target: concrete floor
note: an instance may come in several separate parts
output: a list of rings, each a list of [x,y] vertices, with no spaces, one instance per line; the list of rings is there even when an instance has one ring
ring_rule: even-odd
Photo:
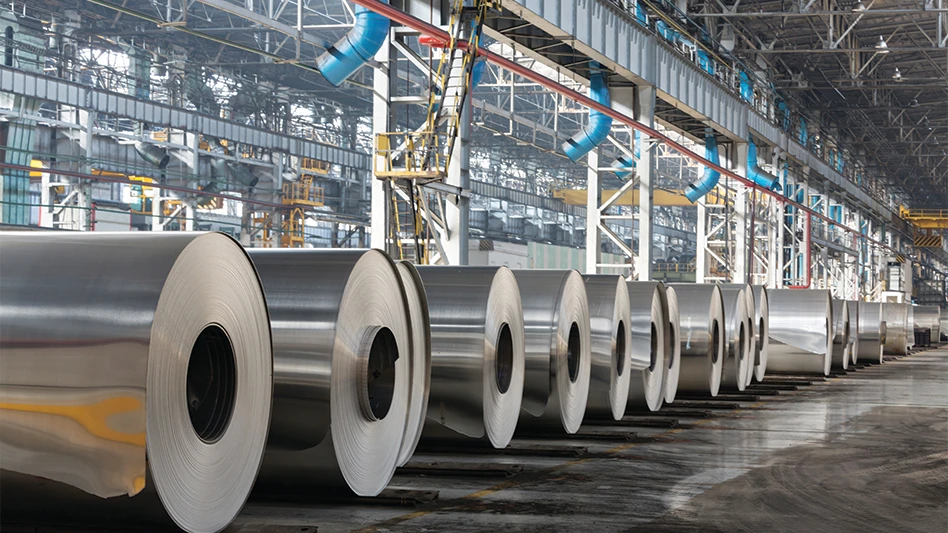
[[[940,348],[857,371],[798,390],[742,404],[739,410],[715,411],[709,419],[681,419],[683,426],[672,429],[634,429],[640,436],[652,437],[626,443],[585,440],[547,441],[586,446],[590,453],[578,458],[481,455],[416,455],[419,460],[523,465],[523,473],[507,478],[487,477],[395,476],[395,487],[440,491],[438,501],[413,507],[323,503],[317,495],[289,504],[253,499],[235,525],[237,531],[306,531],[318,526],[318,532],[492,531],[538,532],[542,531],[757,532],[948,532],[948,349]]]

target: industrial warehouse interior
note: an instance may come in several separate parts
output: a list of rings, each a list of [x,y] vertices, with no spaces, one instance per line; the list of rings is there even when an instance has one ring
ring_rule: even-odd
[[[0,7],[0,524],[3,533],[114,532],[261,533],[416,532],[735,532],[948,533],[948,0],[5,0]]]

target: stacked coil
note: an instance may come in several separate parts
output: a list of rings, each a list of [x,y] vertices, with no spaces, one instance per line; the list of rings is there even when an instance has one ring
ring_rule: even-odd
[[[849,339],[850,364],[855,365],[858,359],[859,327],[859,302],[854,300],[846,300],[849,314],[849,330],[850,334]]]
[[[668,311],[669,327],[668,331],[670,336],[668,342],[669,350],[668,363],[665,369],[664,396],[665,403],[673,403],[677,394],[680,371],[681,349],[680,340],[680,313],[678,307],[677,295],[673,287],[666,287],[666,297],[668,305]]]
[[[645,367],[630,379],[629,398],[629,408],[636,409],[646,408],[651,411],[658,411],[664,402],[664,376],[668,363],[667,358],[670,351],[667,343],[670,336],[667,301],[663,282],[627,282],[630,304],[632,365]]]
[[[394,261],[381,251],[258,249],[250,251],[266,293],[274,345],[274,379],[273,418],[266,457],[261,472],[261,482],[270,485],[309,485],[317,488],[346,487],[358,496],[375,496],[389,483],[400,458],[411,396],[423,394],[423,383],[413,382],[411,375],[413,341],[406,290]]]
[[[590,320],[590,381],[586,418],[620,420],[624,415],[628,401],[630,376],[645,367],[633,366],[631,359],[631,345],[629,293],[624,279],[616,275],[584,275]]]
[[[721,289],[725,307],[727,350],[727,356],[725,361],[721,386],[727,390],[733,390],[744,391],[749,383],[753,374],[754,360],[754,325],[755,307],[753,301],[753,293],[750,285],[740,284],[722,284]]]
[[[844,370],[848,369],[851,358],[850,349],[850,315],[849,306],[846,300],[832,299],[834,320],[833,337],[832,360],[832,368],[835,368]]]
[[[799,290],[783,289],[769,291],[770,333],[771,340],[768,364],[768,371],[789,373],[829,375],[831,369],[834,321],[831,296],[828,290]]]
[[[914,333],[910,325],[909,316],[909,305],[901,303],[895,303],[887,302],[882,304],[882,316],[886,326],[886,331],[884,347],[884,353],[892,355],[903,355],[907,354],[910,346],[909,337],[914,338]]]
[[[770,340],[769,333],[769,308],[768,289],[756,284],[753,288],[756,309],[755,316],[756,321],[755,334],[756,339],[755,354],[754,377],[757,382],[762,382],[766,374]]]
[[[522,301],[525,353],[525,371],[520,426],[559,427],[571,435],[579,429],[585,413],[590,381],[590,318],[585,285],[578,271],[538,270],[514,270]]]
[[[0,465],[5,519],[17,513],[68,514],[71,521],[85,514],[138,521],[169,520],[187,532],[215,532],[224,529],[239,513],[256,479],[266,445],[272,393],[271,336],[263,290],[251,261],[236,241],[220,233],[121,234],[52,232],[42,233],[0,233]]]
[[[916,328],[924,330],[928,330],[930,335],[930,339],[932,343],[937,343],[940,335],[940,309],[936,306],[917,306],[915,309],[915,316]]]
[[[524,322],[519,286],[513,273],[505,267],[422,266],[418,268],[426,291],[431,325],[431,387],[424,436],[446,436],[437,426],[471,438],[486,439],[496,448],[506,447],[515,431],[520,412],[524,386],[525,358]]]
[[[679,283],[673,285],[678,304],[680,331],[678,340],[681,352],[678,386],[678,391],[700,395],[717,396],[720,388],[724,360],[726,353],[726,340],[724,302],[720,287],[716,285]]]
[[[869,363],[874,364],[881,364],[883,360],[883,349],[887,336],[887,326],[883,316],[883,303],[858,302],[858,329],[857,333],[859,341],[857,345],[857,362],[863,364]]]

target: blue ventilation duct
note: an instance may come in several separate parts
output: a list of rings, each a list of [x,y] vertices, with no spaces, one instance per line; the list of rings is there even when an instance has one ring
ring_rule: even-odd
[[[686,198],[693,203],[714,189],[718,182],[720,177],[720,172],[709,167],[705,167],[705,171],[702,178],[690,184],[686,187],[685,194]],[[706,131],[705,138],[705,159],[717,165],[719,164],[719,153],[715,136],[712,131]]]
[[[339,86],[377,53],[388,38],[390,24],[389,19],[362,6],[354,6],[355,22],[351,30],[317,59],[316,64],[319,70],[328,81],[334,86]],[[389,0],[380,0],[388,5]]]
[[[594,109],[590,109],[588,124],[579,132],[562,144],[563,151],[571,161],[575,162],[606,140],[612,125],[612,118]],[[608,88],[598,63],[590,62],[591,67],[589,97],[596,102],[605,106],[610,106],[611,102]]]
[[[747,172],[747,178],[759,186],[764,187],[769,190],[779,191],[781,188],[777,177],[764,171],[758,164],[757,153],[757,148],[753,141],[749,140],[748,149]]]
[[[483,77],[484,73],[486,69],[486,60],[480,59],[475,62],[472,68],[471,74],[472,84],[471,90],[477,87],[480,83]]]
[[[786,132],[789,132],[791,127],[790,110],[788,104],[782,100],[777,101],[777,107],[780,114],[781,125],[783,130]]]
[[[740,91],[740,96],[747,102],[751,103],[753,100],[753,85],[749,77],[745,71],[741,71],[739,75]]]
[[[643,25],[647,25],[648,20],[646,12],[644,8],[640,2],[636,2],[635,9],[635,17],[637,21]]]
[[[808,132],[806,120],[801,115],[800,120],[800,129],[799,136],[798,140],[802,146],[807,147],[808,141]]]
[[[633,151],[634,159],[624,154],[617,158],[615,162],[611,166],[619,179],[626,180],[632,175],[632,171],[635,167],[635,161],[640,159],[641,153],[640,147],[641,145],[641,134],[637,129],[634,133]]]

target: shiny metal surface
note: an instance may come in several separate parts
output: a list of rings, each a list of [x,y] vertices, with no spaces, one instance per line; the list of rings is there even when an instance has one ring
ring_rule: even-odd
[[[856,364],[858,357],[858,352],[859,330],[858,326],[859,322],[859,302],[854,300],[846,300],[849,313],[850,334],[849,343],[850,364]]]
[[[767,371],[829,375],[831,367],[834,318],[830,293],[826,290],[814,290],[778,289],[769,291],[770,331],[771,342]]]
[[[409,389],[409,403],[405,429],[397,465],[404,466],[412,456],[420,439],[426,419],[430,387],[431,357],[430,319],[424,285],[416,268],[412,263],[405,261],[398,261],[397,266],[406,294],[411,323],[411,383]]]
[[[274,484],[347,487],[359,496],[375,496],[388,484],[394,472],[405,428],[409,400],[411,349],[409,310],[403,285],[394,262],[379,250],[255,249],[248,251],[260,274],[270,314],[274,351],[274,393],[271,435],[261,473],[261,483]]]
[[[755,333],[756,342],[755,351],[755,356],[754,377],[756,381],[762,382],[766,374],[769,351],[769,308],[768,289],[759,285],[754,285],[753,289],[755,301],[755,318],[756,322]]]
[[[883,320],[883,303],[858,302],[858,327],[857,362],[883,363],[883,345],[887,337],[886,324]]]
[[[586,292],[582,277],[576,270],[519,270],[513,270],[520,291],[525,335],[525,371],[522,410],[518,426],[523,428],[539,426],[562,428],[566,433],[575,433],[582,423],[588,398],[590,366],[590,319]]]
[[[940,309],[936,306],[916,306],[914,310],[914,315],[915,323],[917,328],[930,330],[931,339],[933,343],[939,338],[940,330]]]
[[[723,364],[726,352],[724,303],[720,287],[714,284],[677,283],[670,286],[674,289],[678,301],[680,332],[679,340],[681,355],[678,391],[713,396],[718,394],[722,377]]]
[[[668,341],[671,336],[669,330],[668,307],[663,282],[644,281],[642,282],[627,282],[630,304],[631,328],[631,368],[639,373],[639,378],[634,372],[630,379],[629,400],[628,408],[647,408],[652,411],[659,410],[664,401],[664,374],[668,364],[667,357],[670,352]]]
[[[419,266],[419,271],[427,293],[431,325],[432,353],[431,386],[428,410],[428,421],[423,436],[428,436],[432,422],[472,438],[487,438],[495,448],[503,448],[508,444],[514,432],[520,412],[524,381],[524,338],[523,315],[519,288],[513,273],[506,267]]]
[[[624,415],[628,400],[628,392],[631,369],[631,344],[629,295],[625,280],[618,275],[584,275],[590,317],[591,355],[590,382],[586,418],[592,418],[620,420]]]
[[[668,364],[665,370],[664,395],[664,402],[669,403],[674,402],[678,388],[678,383],[680,372],[681,346],[679,341],[680,337],[680,315],[678,307],[677,295],[672,287],[666,285],[666,299],[668,304],[669,332],[670,336],[668,340],[669,350]]]
[[[849,306],[846,300],[832,299],[834,323],[833,334],[833,343],[832,368],[847,370],[851,359],[850,348],[851,350],[850,341],[851,331]]]
[[[894,303],[886,302],[882,304],[882,318],[886,325],[886,336],[883,351],[886,354],[897,355],[904,355],[908,352],[909,346],[908,337],[915,335],[910,331],[909,322],[909,305],[901,303]]]
[[[752,290],[748,284],[721,284],[726,326],[727,354],[724,364],[721,386],[723,390],[745,390],[753,371],[754,355],[754,318],[755,312],[753,302],[747,298],[753,298]]]
[[[272,388],[271,340],[264,297],[254,267],[236,241],[220,233],[29,233],[0,233],[0,482],[5,498],[14,493],[39,501],[49,500],[57,508],[99,506],[104,514],[132,509],[139,520],[151,510],[163,510],[181,529],[193,532],[215,532],[227,527],[243,506],[256,478],[266,443]]]
[[[911,304],[905,304],[907,309],[908,317],[906,321],[907,326],[906,333],[906,338],[907,348],[910,349],[914,347],[915,343],[914,328],[915,320],[914,318],[915,306]]]

